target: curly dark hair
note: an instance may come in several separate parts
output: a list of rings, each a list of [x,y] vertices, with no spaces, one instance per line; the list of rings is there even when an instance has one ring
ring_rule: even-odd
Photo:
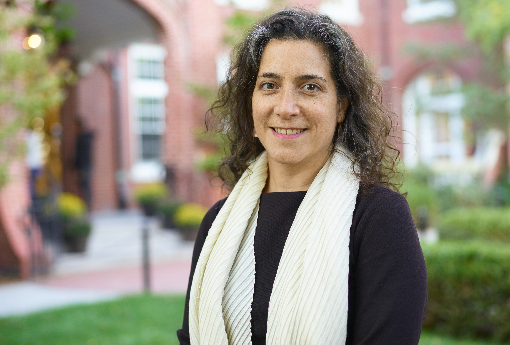
[[[365,57],[356,46],[347,32],[326,15],[314,13],[305,9],[291,8],[276,13],[262,20],[250,30],[246,39],[236,46],[226,80],[220,87],[217,99],[209,110],[207,122],[209,128],[213,119],[218,131],[226,134],[229,142],[230,153],[222,161],[219,168],[219,175],[228,189],[232,188],[253,159],[257,157],[264,149],[260,141],[253,136],[254,128],[252,113],[252,96],[263,51],[270,40],[308,40],[323,46],[327,52],[339,102],[347,100],[350,102],[340,129],[334,132],[333,143],[340,141],[352,153],[353,161],[358,168],[355,172],[359,178],[362,188],[377,183],[399,190],[392,179],[397,172],[396,165],[400,152],[390,141],[393,113],[384,106],[382,99],[382,88]]]

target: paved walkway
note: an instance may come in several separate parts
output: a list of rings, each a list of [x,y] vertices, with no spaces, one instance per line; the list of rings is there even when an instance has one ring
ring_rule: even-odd
[[[55,263],[49,275],[35,278],[30,281],[0,285],[0,316],[18,315],[50,308],[79,303],[87,303],[116,298],[124,294],[143,292],[141,229],[143,225],[143,217],[135,211],[126,212],[107,212],[96,213],[92,215],[93,231],[89,239],[87,251],[82,254],[61,254]],[[193,243],[183,242],[175,231],[161,229],[155,220],[149,223],[151,271],[151,291],[158,293],[184,293],[187,287]]]

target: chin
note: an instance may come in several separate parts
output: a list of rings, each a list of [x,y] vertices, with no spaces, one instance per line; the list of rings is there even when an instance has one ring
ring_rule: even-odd
[[[292,165],[299,164],[303,159],[304,158],[299,155],[294,154],[296,153],[284,152],[268,152],[269,158],[271,160],[276,163],[283,164]]]

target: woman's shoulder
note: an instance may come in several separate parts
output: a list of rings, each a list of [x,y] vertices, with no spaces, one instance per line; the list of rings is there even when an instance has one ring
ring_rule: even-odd
[[[377,184],[359,192],[356,203],[356,207],[353,216],[353,227],[359,235],[382,230],[388,235],[391,233],[412,232],[416,232],[416,230],[409,206],[406,199],[403,195],[384,186]]]
[[[219,212],[225,203],[228,197],[225,197],[214,204],[207,212],[202,221],[201,230],[205,231],[207,233],[212,224],[217,216]]]
[[[371,186],[371,187],[360,189],[356,202],[356,211],[365,211],[370,210],[376,212],[381,212],[385,213],[390,212],[406,212],[409,208],[406,198],[401,194],[385,186],[378,184]]]

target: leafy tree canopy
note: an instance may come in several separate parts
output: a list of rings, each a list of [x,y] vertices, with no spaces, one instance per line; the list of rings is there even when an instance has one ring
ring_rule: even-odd
[[[58,49],[61,44],[71,39],[73,35],[73,30],[66,27],[58,27],[55,21],[68,19],[72,14],[73,9],[70,5],[51,2],[28,1],[9,1],[0,3],[0,157],[0,188],[7,183],[9,166],[13,160],[18,159],[23,152],[24,143],[19,133],[22,129],[28,127],[33,119],[37,117],[43,118],[48,111],[60,105],[64,101],[63,85],[73,82],[74,76],[70,68],[70,62],[66,59],[58,56]],[[27,44],[23,49],[23,40],[32,34],[36,34],[42,37],[42,44],[37,48],[29,50]]]
[[[506,0],[456,0],[459,16],[466,28],[466,32],[468,37],[478,42],[481,46],[486,54],[490,54],[494,48],[503,42],[506,37],[510,34],[510,1]]]

